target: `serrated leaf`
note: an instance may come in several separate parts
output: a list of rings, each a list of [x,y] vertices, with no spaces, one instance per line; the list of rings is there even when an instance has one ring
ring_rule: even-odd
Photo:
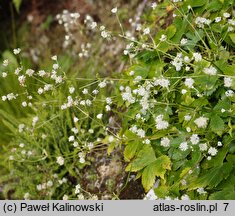
[[[223,131],[225,127],[224,121],[220,117],[216,115],[212,115],[210,121],[210,128],[213,132],[217,133]]]
[[[189,189],[194,189],[202,187],[206,187],[209,189],[216,187],[220,182],[228,177],[233,168],[232,164],[227,162],[226,162],[222,165],[218,166],[211,169],[205,173],[200,177],[189,185]]]
[[[142,169],[156,160],[155,152],[154,152],[153,148],[149,145],[144,145],[144,146],[140,151],[138,154],[136,159],[131,163],[127,166],[126,171],[130,171],[134,172],[138,171]]]
[[[130,161],[135,155],[141,147],[143,144],[139,141],[132,141],[130,142],[129,142],[125,148],[124,153],[124,158],[126,161]]]
[[[147,191],[154,185],[156,176],[159,177],[163,180],[165,180],[164,176],[166,172],[166,171],[171,169],[171,161],[169,157],[165,155],[163,155],[158,158],[152,163],[145,168],[144,169],[142,176],[142,183],[145,190],[146,191]]]
[[[142,174],[142,184],[145,190],[145,191],[149,191],[152,187],[154,185],[156,176],[155,175],[154,170],[154,166],[152,165],[148,165],[150,166],[147,166],[144,170]]]

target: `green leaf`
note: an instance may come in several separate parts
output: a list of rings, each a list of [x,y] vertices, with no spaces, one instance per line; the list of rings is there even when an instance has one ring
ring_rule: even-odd
[[[145,168],[142,175],[142,183],[145,190],[146,191],[147,191],[154,185],[156,176],[162,178],[160,179],[165,180],[164,174],[165,176],[166,171],[171,169],[171,163],[170,158],[164,155],[158,158],[152,163]]]
[[[131,163],[127,166],[126,171],[130,171],[135,172],[140,170],[147,166],[156,160],[156,157],[153,148],[149,145],[144,145],[144,146],[140,151],[138,154],[136,159]]]
[[[22,0],[13,0],[13,3],[18,13],[19,13],[20,5],[21,7]]]
[[[218,133],[222,132],[224,130],[225,126],[224,122],[220,117],[216,115],[212,115],[211,117],[210,124],[210,128],[213,132]]]
[[[235,192],[234,188],[232,191],[231,188],[226,188],[221,191],[217,192],[216,192],[210,195],[209,199],[212,200],[235,200]]]
[[[125,148],[124,153],[124,158],[126,161],[130,161],[135,155],[141,147],[143,145],[142,142],[138,141],[133,141],[129,142]]]
[[[204,5],[208,2],[205,0],[190,0],[188,1],[188,5],[190,5],[192,7],[199,7]]]
[[[232,164],[227,162],[225,162],[225,163],[221,165],[207,171],[200,177],[189,185],[189,189],[195,189],[201,187],[208,187],[208,189],[211,189],[215,187],[222,181],[228,177],[233,168]]]
[[[155,175],[154,168],[154,164],[147,166],[144,170],[142,174],[142,184],[145,190],[145,191],[149,191],[152,187],[154,185],[156,176]]]
[[[233,43],[235,44],[235,33],[231,33],[230,35],[229,33],[229,36]]]

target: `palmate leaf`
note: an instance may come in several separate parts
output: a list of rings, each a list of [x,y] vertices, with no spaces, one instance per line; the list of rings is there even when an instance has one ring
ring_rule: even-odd
[[[156,175],[158,177],[159,177],[163,180],[165,179],[164,176],[166,172],[166,171],[171,169],[171,162],[169,157],[164,155],[158,158],[152,163],[145,168],[142,174],[142,183],[145,190],[146,191],[147,191],[152,188],[155,182]]]
[[[138,154],[136,159],[131,163],[127,166],[126,171],[130,171],[135,172],[140,170],[144,168],[156,160],[155,152],[154,152],[153,148],[149,145],[145,145]]]
[[[194,189],[202,187],[206,187],[209,189],[210,189],[217,186],[219,183],[228,177],[233,168],[232,164],[227,162],[219,166],[215,167],[211,169],[205,173],[200,177],[189,185],[188,189]]]

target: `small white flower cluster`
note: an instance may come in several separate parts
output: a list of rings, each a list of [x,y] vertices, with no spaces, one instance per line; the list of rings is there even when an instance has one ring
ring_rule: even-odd
[[[106,30],[105,26],[100,26],[100,33],[102,38],[106,39],[110,39],[111,38],[111,34]]]
[[[168,79],[164,78],[158,78],[160,79],[154,78],[153,81],[154,86],[158,86],[158,85],[164,88],[168,88],[170,84],[170,81]]]
[[[196,124],[198,128],[206,128],[207,126],[208,121],[209,119],[205,117],[202,116],[200,117],[196,119],[195,119],[194,123]]]
[[[170,139],[166,137],[162,137],[164,138],[161,138],[160,143],[161,146],[165,147],[169,147],[170,145]]]
[[[56,159],[56,161],[60,166],[64,165],[64,158],[62,156],[58,156]]]
[[[45,190],[52,187],[53,185],[53,181],[50,180],[44,183],[40,184],[39,183],[36,187],[36,188],[38,191]]]
[[[122,92],[121,95],[123,100],[128,102],[132,104],[133,103],[135,103],[136,99],[135,98],[132,94],[131,88],[127,86],[125,89],[125,92]]]
[[[60,25],[63,25],[65,32],[66,32],[65,39],[63,46],[64,47],[66,48],[67,47],[72,43],[73,37],[72,31],[76,28],[78,24],[78,20],[80,16],[79,12],[71,13],[67,10],[63,10],[62,14],[57,14],[56,17],[57,20]]]
[[[182,53],[177,53],[177,56],[173,59],[175,60],[171,61],[171,63],[174,67],[175,65],[176,71],[180,71],[183,65],[183,57]]]
[[[209,67],[207,67],[203,69],[203,72],[208,75],[212,75],[212,76],[217,74],[217,69],[215,67],[211,66]]]
[[[144,130],[140,128],[138,129],[136,125],[134,125],[130,128],[129,129],[130,131],[134,133],[141,138],[144,138],[145,136],[145,131]]]
[[[210,25],[212,21],[208,19],[201,17],[197,17],[195,21],[195,24],[200,28],[204,28],[204,25],[208,25],[209,26]]]
[[[2,101],[6,101],[6,100],[10,101],[17,98],[18,96],[18,94],[10,93],[5,96],[2,96]]]
[[[224,87],[228,87],[227,88],[231,87],[233,83],[233,79],[229,77],[224,77]]]
[[[164,116],[163,115],[159,115],[155,118],[156,128],[159,130],[163,130],[168,128],[169,127],[169,123],[167,121],[163,120]]]

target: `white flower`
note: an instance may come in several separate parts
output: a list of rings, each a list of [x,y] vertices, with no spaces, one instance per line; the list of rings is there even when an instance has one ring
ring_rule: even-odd
[[[210,156],[215,156],[217,154],[218,150],[216,148],[212,147],[211,146],[208,150],[208,154],[212,155]]]
[[[190,138],[191,143],[194,145],[199,143],[200,139],[198,135],[196,134],[192,134],[192,136]]]
[[[69,87],[69,93],[72,94],[74,93],[75,89],[75,87],[71,86],[73,87]]]
[[[175,60],[171,61],[171,63],[174,67],[175,65],[176,71],[180,71],[182,67],[183,63],[182,53],[177,53],[177,56],[173,59]]]
[[[109,136],[108,139],[108,140],[111,144],[114,140],[114,137],[113,136]]]
[[[62,156],[58,156],[57,158],[57,162],[60,166],[64,165],[64,158]]]
[[[216,75],[217,73],[217,69],[215,67],[211,66],[210,67],[204,68],[203,72],[206,74],[211,75]]]
[[[7,67],[9,63],[9,61],[10,60],[6,59],[4,61],[3,59],[3,64],[1,64],[5,67]]]
[[[105,108],[105,109],[107,112],[111,110],[111,109],[110,105],[106,105]]]
[[[103,81],[101,82],[97,85],[101,88],[107,87],[105,86],[107,85],[106,81]]]
[[[23,103],[22,101],[22,106],[25,107],[27,107],[27,102],[25,100]]]
[[[164,138],[161,138],[160,145],[164,147],[169,147],[170,145],[170,139],[166,137],[162,137]]]
[[[216,17],[215,20],[216,23],[220,22],[222,18],[220,17]]]
[[[96,89],[91,92],[95,95],[96,95],[100,92]]]
[[[117,7],[114,8],[110,11],[114,14],[118,13],[117,12]]]
[[[84,157],[80,157],[79,160],[79,161],[81,164],[85,163],[85,158]]]
[[[16,55],[20,53],[21,51],[21,49],[19,48],[15,48],[17,49],[13,49],[13,53]]]
[[[207,144],[205,143],[201,144],[199,144],[200,151],[206,151],[208,148]]]
[[[68,200],[69,199],[68,195],[64,194],[64,195],[62,199],[64,200]]]
[[[151,5],[151,6],[153,10],[157,7],[157,3],[155,2],[154,1]]]
[[[156,124],[156,128],[159,130],[163,130],[168,128],[169,124],[167,121],[163,120],[163,115],[160,115],[156,117],[155,120]]]
[[[20,143],[19,146],[21,148],[22,148],[26,145],[24,143]]]
[[[227,90],[225,93],[226,96],[228,97],[232,97],[234,95],[234,91],[232,90]]]
[[[221,110],[221,114],[222,113],[226,112],[226,110],[222,108]]]
[[[39,119],[38,115],[37,117],[36,115],[32,120],[32,126],[34,127],[38,121]]]
[[[219,140],[217,144],[219,147],[223,145],[221,141],[220,142]]]
[[[47,187],[52,187],[53,185],[53,183],[50,179],[47,183]]]
[[[107,31],[103,30],[102,32],[101,30],[101,35],[103,38],[107,38],[111,36],[110,35]]]
[[[18,129],[19,133],[22,133],[24,128],[25,128],[25,124],[19,124]]]
[[[27,69],[26,72],[26,76],[27,74],[30,78],[34,73],[35,71],[31,69]]]
[[[37,92],[38,92],[39,95],[43,93],[45,91],[41,88],[39,88]]]
[[[102,113],[98,114],[97,117],[98,119],[102,119],[103,115]]]
[[[194,58],[196,62],[198,62],[202,60],[202,55],[199,53],[193,53],[193,58]]]
[[[183,95],[187,93],[187,90],[186,89],[182,89],[181,92]]]
[[[38,73],[38,74],[40,77],[44,77],[46,74],[47,73],[43,70],[39,70]]]
[[[129,74],[131,76],[132,76],[136,73],[134,71],[130,71]]]
[[[198,188],[197,191],[199,194],[206,194],[207,192],[203,189],[205,188]]]
[[[189,88],[193,88],[194,80],[191,78],[186,78],[184,84]]]
[[[106,102],[108,105],[112,104],[112,99],[108,97],[106,98]]]
[[[154,84],[153,82],[154,86],[158,86],[159,85],[164,88],[168,88],[170,84],[170,81],[169,80],[164,78],[159,78],[161,79],[154,79]]]
[[[57,56],[55,55],[51,57],[52,60],[57,61]]]
[[[8,74],[5,72],[3,72],[2,75],[3,78],[7,77]]]
[[[185,194],[181,196],[181,200],[190,200],[190,197],[186,194]]]
[[[73,142],[75,139],[75,137],[73,136],[71,136],[68,138],[69,142]]]
[[[167,37],[166,35],[162,34],[159,40],[163,42],[164,41],[166,41]]]
[[[24,75],[22,75],[18,77],[18,80],[21,86],[24,86],[26,78]]]
[[[74,123],[78,122],[79,119],[76,117],[73,118]]]
[[[208,118],[204,117],[200,117],[198,118],[193,122],[199,127],[197,128],[206,128],[207,124]]]
[[[187,44],[188,42],[189,41],[185,38],[182,38],[180,42],[180,45],[183,46]]]
[[[88,89],[84,88],[82,92],[84,95],[88,94]]]
[[[188,149],[188,145],[187,142],[184,142],[180,143],[179,149],[182,151],[186,151]]]
[[[142,138],[146,137],[145,136],[145,131],[142,129],[138,129],[137,131],[137,135]]]
[[[227,87],[231,87],[232,85],[232,79],[229,77],[224,77],[224,86]]]
[[[150,34],[150,28],[148,27],[144,29],[143,34],[145,35]]]
[[[231,15],[229,13],[225,12],[224,14],[223,12],[223,17],[225,18],[229,18]]]
[[[28,192],[24,194],[24,199],[27,200],[29,199],[30,195]]]
[[[80,184],[77,184],[75,188],[75,194],[81,193],[80,192],[81,187]]]
[[[59,66],[58,64],[53,64],[53,66],[52,66],[54,70],[56,70],[60,67]]]
[[[191,116],[189,115],[185,115],[184,118],[185,121],[190,121],[191,120]]]

